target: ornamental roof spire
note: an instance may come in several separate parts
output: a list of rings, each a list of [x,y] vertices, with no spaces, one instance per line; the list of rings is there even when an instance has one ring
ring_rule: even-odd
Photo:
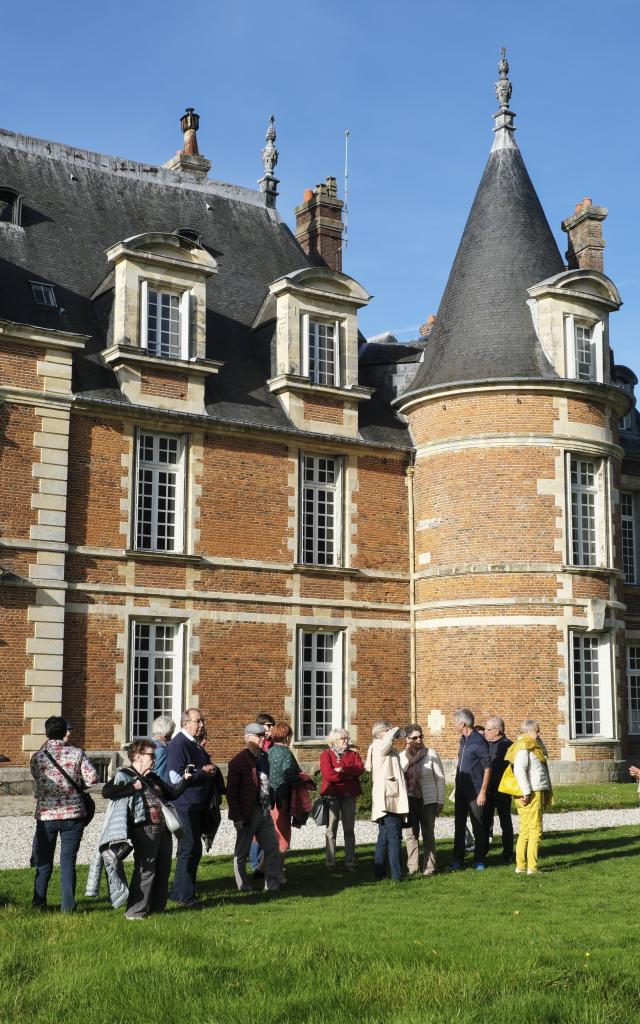
[[[261,157],[265,171],[264,175],[259,181],[260,191],[265,193],[267,207],[275,207],[279,181],[273,173],[278,162],[279,152],[275,145],[276,136],[275,117],[271,114],[265,138],[266,144],[261,151]]]
[[[498,69],[500,77],[495,86],[497,99],[501,109],[493,115],[496,123],[494,128],[495,136],[492,150],[518,148],[513,135],[515,130],[513,122],[516,114],[509,109],[509,103],[512,93],[512,84],[508,78],[509,70],[509,65],[506,55],[506,49],[502,47]]]

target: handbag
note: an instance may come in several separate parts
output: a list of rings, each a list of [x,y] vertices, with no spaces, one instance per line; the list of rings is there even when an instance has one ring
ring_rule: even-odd
[[[153,796],[160,806],[166,826],[171,833],[178,839],[183,838],[185,834],[183,827],[177,812],[174,806],[171,802],[163,800],[155,791],[145,777],[132,768],[131,768],[139,780],[149,789]]]
[[[512,765],[508,764],[503,774],[498,787],[498,792],[507,794],[513,797],[521,797],[522,793],[514,773]]]
[[[317,826],[325,828],[328,827],[330,803],[330,799],[324,796],[318,796],[313,802],[311,809],[311,816]]]
[[[84,828],[92,821],[95,814],[96,807],[95,802],[89,792],[77,783],[58,763],[46,749],[44,753],[51,762],[78,793],[82,801],[85,811]],[[85,756],[84,750],[81,757]]]

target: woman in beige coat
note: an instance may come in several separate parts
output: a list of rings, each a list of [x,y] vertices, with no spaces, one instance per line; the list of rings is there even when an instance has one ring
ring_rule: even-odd
[[[378,835],[374,857],[374,877],[377,882],[385,878],[387,858],[392,879],[398,881],[402,878],[401,853],[402,828],[406,821],[409,809],[406,784],[398,752],[393,747],[394,740],[402,735],[399,727],[392,727],[387,720],[376,722],[372,730],[373,740],[368,751],[365,768],[372,776],[372,820],[378,823]]]

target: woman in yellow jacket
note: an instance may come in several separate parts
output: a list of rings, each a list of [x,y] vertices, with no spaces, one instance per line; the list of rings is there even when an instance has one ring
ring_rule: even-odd
[[[509,781],[513,785],[514,776],[516,785],[511,791],[515,798],[519,819],[519,833],[516,849],[516,873],[534,875],[538,873],[538,853],[542,830],[543,809],[551,803],[551,785],[547,762],[547,750],[540,736],[540,725],[536,720],[528,719],[522,723],[522,733],[505,754],[505,758],[512,766],[512,772],[501,783],[499,790],[508,792]]]

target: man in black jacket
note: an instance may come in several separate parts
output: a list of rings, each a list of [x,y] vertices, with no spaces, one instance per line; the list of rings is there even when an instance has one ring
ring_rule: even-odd
[[[507,865],[514,862],[514,838],[511,811],[512,800],[510,795],[498,792],[498,788],[507,764],[503,757],[513,741],[506,737],[504,731],[505,727],[503,719],[494,715],[487,719],[485,726],[485,738],[489,745],[491,761],[491,776],[487,792],[486,802],[483,809],[485,834],[487,842],[487,850],[495,811],[497,811],[502,832],[502,858]]]

